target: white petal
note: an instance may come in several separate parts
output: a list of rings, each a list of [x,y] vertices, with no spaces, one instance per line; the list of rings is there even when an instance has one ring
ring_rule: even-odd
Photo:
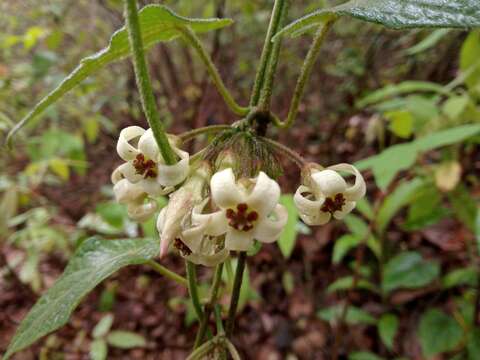
[[[121,165],[117,168],[118,172],[120,172],[124,178],[128,179],[131,183],[136,183],[144,179],[143,175],[137,173],[135,167],[133,166],[133,162],[129,161]]]
[[[147,179],[143,179],[139,182],[137,184],[143,188],[146,193],[152,196],[159,196],[164,195],[168,192],[156,181],[157,180],[152,178],[148,178]]]
[[[232,169],[229,168],[216,173],[212,176],[210,184],[212,196],[214,203],[222,209],[226,209],[237,205],[241,203],[245,203],[245,195],[241,191],[237,185],[235,179]]]
[[[353,186],[347,188],[344,193],[346,199],[352,201],[356,201],[360,199],[365,196],[366,190],[366,185],[364,180],[361,174],[355,166],[349,164],[343,163],[332,166],[328,168],[337,171],[344,171],[349,173],[355,176],[355,181]]]
[[[122,179],[115,184],[113,188],[114,195],[117,202],[122,204],[126,204],[135,201],[139,201],[139,199],[145,197],[145,193],[141,187],[136,184],[132,184],[126,179]]]
[[[297,190],[294,196],[294,202],[299,212],[299,213],[307,215],[316,215],[320,210],[325,200],[323,196],[316,200],[311,200],[304,196],[303,193],[312,193],[311,189],[306,186],[301,185]]]
[[[194,226],[186,230],[181,233],[181,237],[186,246],[194,253],[200,253],[201,248],[205,235],[205,228],[206,228],[205,224],[199,224],[201,225]]]
[[[148,159],[152,159],[153,161],[157,162],[158,160],[159,151],[158,146],[154,137],[152,129],[148,129],[140,138],[138,144],[138,150],[145,155]]]
[[[280,188],[277,182],[267,176],[264,172],[260,172],[256,180],[255,186],[252,191],[248,196],[246,202],[248,206],[256,210],[261,218],[269,215],[273,210],[278,203],[280,196]]]
[[[253,230],[248,232],[240,231],[230,228],[226,235],[225,242],[225,248],[229,250],[236,251],[245,251],[249,250],[252,245],[253,241]]]
[[[146,221],[157,211],[158,207],[157,202],[153,199],[149,199],[148,202],[133,202],[128,204],[127,209],[128,216],[133,220],[138,222],[142,222]]]
[[[356,202],[350,201],[346,201],[346,202],[341,211],[335,211],[333,215],[334,217],[335,218],[340,220],[342,219],[355,208],[356,204]]]
[[[211,267],[215,266],[225,261],[226,259],[229,255],[229,251],[225,248],[214,254],[210,255],[199,254],[193,253],[191,255],[184,257],[193,263],[196,264]]]
[[[144,129],[138,126],[131,126],[123,129],[120,133],[116,148],[119,155],[123,160],[128,161],[133,159],[140,153],[135,147],[130,144],[130,141],[138,137],[139,137],[145,133]]]
[[[213,213],[207,214],[200,214],[201,210],[200,205],[194,208],[192,215],[192,223],[196,225],[205,225],[205,233],[212,236],[219,236],[225,234],[229,228],[227,219],[225,215],[225,211],[221,210]]]
[[[158,216],[156,224],[157,230],[160,236],[160,252],[159,257],[161,258],[165,256],[167,254],[170,243],[169,239],[167,239],[164,235],[165,224],[167,207],[164,207],[160,212],[159,216]]]
[[[114,185],[124,178],[120,170],[121,166],[119,166],[112,172],[111,177],[111,181]]]
[[[335,171],[330,169],[326,169],[321,171],[315,172],[311,175],[313,181],[316,187],[317,196],[322,195],[326,197],[334,196],[339,193],[343,193],[347,187],[346,181],[342,177],[342,176]]]
[[[321,211],[314,215],[309,215],[299,214],[301,218],[307,225],[314,226],[323,225],[329,222],[331,218],[331,214],[327,212],[323,212]]]
[[[181,160],[173,165],[167,165],[158,163],[158,177],[157,175],[158,182],[164,186],[174,186],[180,184],[187,176],[189,172],[189,154],[186,152],[180,151],[179,156],[181,156]]]
[[[286,224],[288,219],[288,214],[286,209],[283,205],[278,204],[275,209],[273,215],[275,216],[275,220],[268,218],[261,220],[255,228],[255,233],[254,238],[260,241],[265,243],[269,243],[273,242],[278,239]]]

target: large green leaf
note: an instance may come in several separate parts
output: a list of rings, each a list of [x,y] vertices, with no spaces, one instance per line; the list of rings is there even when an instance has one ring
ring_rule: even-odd
[[[31,120],[42,113],[48,107],[86,78],[99,70],[109,63],[123,59],[130,54],[130,49],[127,31],[124,26],[114,33],[107,47],[92,55],[81,60],[80,64],[52,91],[45,97],[14,127],[9,135],[9,143],[14,134]],[[139,11],[139,18],[142,35],[143,43],[146,49],[159,42],[171,41],[181,35],[179,28],[188,26],[194,31],[198,33],[206,32],[224,27],[230,25],[233,21],[230,19],[220,19],[216,18],[202,19],[192,19],[180,16],[176,14],[168,8],[162,5],[147,5]]]
[[[454,350],[460,343],[463,337],[463,332],[462,328],[454,319],[437,309],[430,309],[421,317],[419,328],[419,336],[423,352],[426,358],[430,358],[435,355],[440,353]]]
[[[8,348],[4,358],[5,360],[15,353],[27,347],[40,338],[66,324],[71,314],[82,299],[86,295],[98,284],[124,266],[144,263],[157,255],[159,247],[158,240],[148,239],[103,240],[96,238],[92,238],[85,241],[75,253],[62,275],[55,283],[40,299],[34,306],[23,320]]]
[[[399,324],[399,318],[395,315],[390,313],[386,313],[381,316],[378,323],[378,330],[380,337],[382,341],[389,350],[393,350],[395,336],[396,336]]]
[[[438,263],[433,261],[425,261],[419,253],[411,251],[413,252],[405,252],[396,256],[387,263],[383,273],[382,286],[383,292],[388,293],[399,288],[420,288],[430,283],[438,277],[440,273],[440,267]]]
[[[354,165],[360,170],[372,169],[377,185],[383,190],[385,190],[399,171],[408,169],[414,164],[419,154],[441,147],[461,142],[479,133],[480,129],[480,124],[471,124],[469,125],[464,125],[441,131],[425,136],[419,138],[411,142],[395,145],[388,148],[379,154],[360,161]]]
[[[332,16],[350,16],[364,21],[382,24],[387,27],[397,29],[423,27],[442,27],[465,28],[480,26],[480,6],[477,0],[356,0],[352,0],[344,4],[315,11],[293,22],[281,30],[279,34],[298,35],[310,30],[314,26],[322,23]]]

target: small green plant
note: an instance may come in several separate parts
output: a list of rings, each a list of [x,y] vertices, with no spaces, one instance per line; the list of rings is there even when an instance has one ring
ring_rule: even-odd
[[[102,281],[125,266],[145,264],[172,281],[188,288],[192,312],[199,324],[190,359],[200,359],[209,356],[240,358],[232,342],[237,312],[244,302],[255,296],[248,286],[247,257],[255,254],[262,245],[280,240],[281,251],[287,258],[292,251],[298,218],[311,227],[324,225],[335,219],[344,220],[351,233],[336,241],[333,262],[341,262],[349,250],[364,244],[377,257],[381,276],[379,286],[374,284],[362,266],[362,255],[354,265],[355,276],[340,279],[329,287],[330,292],[359,287],[376,293],[384,299],[398,288],[417,288],[433,282],[440,276],[437,262],[425,260],[416,252],[391,253],[383,235],[396,212],[409,204],[411,213],[415,212],[413,199],[428,185],[427,177],[419,175],[399,182],[381,202],[372,206],[364,197],[368,188],[359,170],[372,169],[379,189],[386,190],[399,172],[409,169],[424,152],[467,139],[480,132],[478,125],[466,125],[416,139],[409,143],[397,145],[354,165],[344,163],[331,165],[307,162],[298,152],[268,137],[268,129],[286,130],[294,126],[300,103],[317,57],[330,29],[340,17],[350,17],[399,29],[418,27],[480,27],[480,9],[476,0],[432,1],[354,0],[335,7],[320,9],[285,26],[290,0],[275,0],[248,105],[240,105],[231,95],[198,35],[231,25],[232,19],[191,19],[178,15],[164,5],[147,5],[138,11],[136,0],[124,0],[125,26],[114,33],[108,46],[99,52],[83,59],[73,72],[35,106],[10,132],[7,141],[12,147],[14,135],[81,82],[111,63],[131,56],[148,128],[130,125],[119,132],[116,150],[122,161],[112,174],[113,191],[117,202],[125,206],[111,216],[102,216],[102,205],[97,208],[97,215],[83,220],[84,227],[103,225],[102,232],[111,235],[126,224],[124,213],[137,224],[154,220],[158,233],[143,238],[117,239],[91,238],[82,242],[61,276],[24,318],[5,355],[6,359],[64,325],[81,299]],[[154,96],[145,54],[156,44],[177,39],[193,49],[228,107],[235,116],[230,125],[217,125],[194,129],[179,135],[167,134]],[[271,110],[276,72],[282,40],[286,36],[293,37],[313,31],[313,41],[303,63],[286,118],[282,119]],[[81,165],[83,144],[73,135],[51,130],[41,135],[41,152],[29,152],[35,161],[64,179],[68,178],[71,166],[78,171]],[[388,348],[392,347],[398,323],[391,308],[378,320],[360,308],[344,305],[320,310],[318,317],[333,322],[340,318],[347,322],[377,325],[382,340]],[[100,321],[93,333],[91,356],[96,359],[107,358],[107,346],[144,346],[144,339],[130,333],[109,330],[114,318],[107,316]],[[452,335],[446,344],[436,348],[428,336],[421,336],[426,355],[451,350],[463,334],[446,315],[432,310],[422,317],[420,332],[425,335],[432,326],[445,323]],[[280,158],[288,160],[301,171],[301,183],[293,196],[282,196],[277,179],[283,174]],[[411,117],[402,110],[384,114],[390,121],[392,131],[401,137],[410,136]],[[166,257],[172,249],[186,260],[186,277],[171,271],[154,259]],[[196,273],[198,265],[214,268],[210,287],[206,295],[201,293]],[[205,147],[194,155],[182,149],[186,142],[199,137],[205,139]],[[87,140],[94,141],[97,132],[95,123],[85,125]],[[360,352],[350,355],[352,359],[379,358],[375,355]],[[229,296],[228,307],[219,306],[220,294]],[[288,293],[291,280],[287,275],[283,281]],[[364,218],[349,214],[357,207]],[[42,34],[37,31],[30,36],[33,40]],[[169,201],[162,206],[161,202],[167,195]],[[216,327],[209,326],[212,316]]]

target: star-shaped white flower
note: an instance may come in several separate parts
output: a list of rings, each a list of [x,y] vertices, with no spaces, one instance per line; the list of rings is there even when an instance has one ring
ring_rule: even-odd
[[[228,168],[213,175],[211,179],[210,186],[213,204],[217,206],[220,210],[210,214],[203,214],[196,211],[192,212],[192,224],[199,226],[205,226],[205,234],[213,236],[225,235],[225,249],[239,251],[246,251],[251,247],[254,239],[268,244],[278,239],[287,221],[288,216],[285,208],[278,203],[280,195],[280,189],[278,184],[263,172],[253,179],[243,179],[236,181],[232,169]]]
[[[360,172],[353,166],[349,164],[338,164],[322,170],[313,168],[309,169],[310,173],[305,180],[306,185],[301,185],[297,190],[294,196],[294,201],[304,222],[309,225],[322,225],[328,223],[332,217],[338,219],[342,219],[355,208],[356,202],[364,196],[366,192],[366,184]],[[342,176],[337,172],[345,172],[355,176],[355,180],[353,185],[349,186]]]
[[[225,261],[230,252],[224,247],[220,238],[207,235],[206,231],[209,226],[208,221],[195,226],[187,223],[191,222],[188,216],[184,216],[181,220],[177,218],[174,221],[178,224],[173,228],[171,224],[171,219],[169,222],[169,211],[168,206],[161,211],[157,220],[157,228],[162,239],[161,253],[165,251],[165,243],[163,237],[166,231],[172,234],[174,238],[173,245],[179,252],[182,257],[196,264],[212,267]],[[200,212],[208,200],[207,198],[203,203],[195,207],[194,212]],[[175,229],[175,233],[170,232]],[[186,228],[182,230],[182,226]]]
[[[127,212],[129,217],[135,221],[142,222],[147,221],[157,210],[158,206],[156,201],[148,196],[140,185],[131,183],[126,179],[114,179],[114,187],[113,189],[116,200],[121,204],[127,205]]]
[[[131,184],[139,184],[148,195],[155,196],[162,195],[172,190],[172,187],[182,182],[188,174],[189,168],[189,154],[175,146],[175,141],[173,136],[169,136],[170,143],[175,153],[179,156],[180,160],[175,165],[166,165],[154,137],[151,129],[146,130],[138,126],[131,126],[124,129],[120,132],[119,139],[117,143],[117,151],[119,155],[125,162],[114,170],[112,177],[117,180],[123,178],[127,179]]]

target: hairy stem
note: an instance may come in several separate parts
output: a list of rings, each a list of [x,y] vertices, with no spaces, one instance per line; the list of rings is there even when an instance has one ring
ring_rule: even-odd
[[[214,84],[228,106],[236,114],[241,115],[245,115],[249,112],[249,107],[243,107],[236,102],[226,87],[220,75],[218,70],[209,55],[196,35],[189,27],[183,26],[177,28],[182,34],[184,40],[194,48],[202,61],[206,66],[209,74]]]
[[[228,338],[232,335],[234,328],[234,324],[238,305],[241,287],[242,283],[246,260],[247,252],[240,252],[236,269],[234,282],[233,286],[231,299],[226,327],[226,335]]]
[[[181,285],[186,286],[188,286],[188,282],[187,279],[180,275],[172,271],[158,263],[156,261],[150,260],[145,264],[149,266],[158,273],[176,282]]]
[[[299,77],[297,81],[293,96],[291,102],[287,118],[285,122],[278,121],[278,119],[274,119],[275,126],[282,128],[288,128],[292,126],[296,118],[301,100],[308,80],[309,79],[314,65],[322,45],[328,32],[335,21],[334,19],[330,19],[322,26],[318,29],[311,46],[303,63]]]
[[[231,126],[227,125],[210,125],[212,126],[208,126],[194,129],[179,135],[180,140],[184,143],[189,141],[193,139],[198,136],[205,134],[214,134],[231,128]]]
[[[271,54],[268,63],[264,79],[264,83],[261,90],[261,94],[259,102],[259,108],[265,111],[269,110],[272,93],[273,84],[278,63],[280,50],[282,41],[281,42],[281,38],[273,43]],[[275,34],[282,27],[286,17],[290,3],[290,0],[286,0],[282,2],[277,27]]]
[[[282,14],[282,10],[284,6],[286,0],[275,0],[275,2],[270,19],[269,25],[260,60],[260,64],[258,68],[250,101],[250,106],[254,106],[258,105],[262,89],[264,84],[266,71],[268,65],[270,61],[271,56],[274,45],[272,42],[273,37],[279,29],[279,25],[281,18]]]
[[[223,269],[223,262],[222,264],[217,265],[214,276],[210,293],[210,297],[204,308],[204,315],[200,324],[200,326],[196,336],[194,348],[196,348],[202,344],[207,328],[210,316],[217,300]]]
[[[130,46],[132,50],[134,70],[144,112],[150,127],[164,159],[167,164],[171,165],[177,163],[177,158],[169,142],[165,132],[164,126],[160,118],[157,108],[150,79],[145,56],[138,16],[136,0],[125,0],[125,11],[126,25],[129,36]]]

